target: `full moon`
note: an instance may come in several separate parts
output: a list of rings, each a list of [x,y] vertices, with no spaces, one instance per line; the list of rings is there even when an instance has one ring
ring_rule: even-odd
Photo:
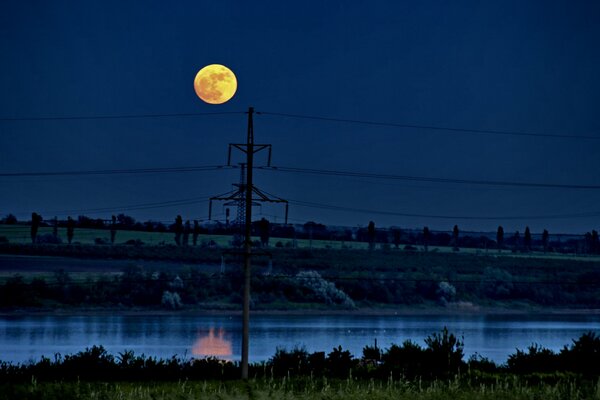
[[[194,80],[194,89],[199,98],[205,102],[211,104],[223,104],[233,97],[237,89],[237,79],[233,72],[225,66],[218,64],[212,64],[202,68],[197,74]]]

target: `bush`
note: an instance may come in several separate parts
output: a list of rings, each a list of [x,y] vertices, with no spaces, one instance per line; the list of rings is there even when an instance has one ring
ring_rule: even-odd
[[[558,371],[564,368],[561,365],[560,359],[557,354],[552,351],[537,344],[533,344],[529,347],[527,352],[517,349],[517,353],[510,355],[507,361],[508,369],[514,373],[524,374],[536,372],[553,372]]]
[[[38,235],[37,234],[36,243],[41,244],[61,244],[63,240],[59,237],[49,233],[46,234]]]
[[[94,241],[95,244],[98,245],[105,245],[109,244],[109,240],[105,238],[95,238]]]
[[[454,300],[456,293],[456,288],[448,282],[443,281],[438,284],[438,289],[437,287],[436,293],[438,300],[441,305],[446,306],[450,302]]]
[[[304,375],[309,372],[308,353],[304,347],[296,347],[290,351],[281,348],[277,348],[274,356],[269,360],[269,364],[271,364],[273,375],[280,377],[291,375],[292,376]]]
[[[164,307],[171,309],[178,309],[182,307],[183,305],[181,301],[181,299],[178,293],[176,292],[164,291],[162,296],[161,303]]]
[[[510,298],[513,291],[513,278],[510,273],[502,269],[486,267],[483,274],[480,286],[483,295],[493,299],[505,299]]]
[[[354,302],[347,294],[335,287],[334,283],[324,280],[319,273],[315,271],[302,271],[295,276],[299,283],[310,289],[317,298],[318,299],[328,304],[336,304],[351,309],[356,307]]]
[[[600,337],[591,331],[584,334],[576,340],[574,340],[570,348],[566,347],[562,349],[559,355],[561,360],[561,364],[565,369],[582,373],[588,376],[596,376],[600,375]]]
[[[454,334],[450,333],[445,326],[440,334],[434,333],[425,339],[426,347],[426,352],[429,357],[429,368],[433,375],[438,377],[443,376],[450,376],[458,372],[463,363],[462,359],[464,355],[463,351],[464,347],[464,342],[458,339]]]
[[[126,245],[137,246],[141,246],[145,243],[139,239],[132,239],[128,240],[124,243]]]
[[[17,223],[17,217],[12,214],[8,214],[4,219],[4,221],[3,222],[8,225],[13,225]]]

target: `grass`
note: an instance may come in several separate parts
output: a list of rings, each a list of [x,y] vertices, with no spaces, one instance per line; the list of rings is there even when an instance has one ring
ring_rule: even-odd
[[[351,379],[335,381],[314,378],[304,379],[252,379],[246,382],[194,381],[159,383],[96,383],[74,382],[37,383],[34,379],[28,384],[0,384],[0,400],[17,399],[63,400],[76,399],[119,399],[123,400],[178,399],[184,400],[189,399],[320,399],[361,400],[365,399],[432,400],[450,399],[457,400],[484,399],[536,399],[553,400],[600,399],[600,382],[588,382],[580,384],[568,380],[555,383],[544,383],[530,386],[522,378],[507,377],[490,384],[462,383],[458,380],[430,382],[397,380],[379,381],[358,381]]]
[[[368,242],[325,240],[292,239],[284,238],[270,238],[270,244],[273,248],[278,241],[284,247],[291,247],[295,244],[296,248],[307,249],[327,249],[368,250]],[[459,253],[466,254],[524,258],[544,258],[562,260],[569,260],[574,259],[579,260],[600,261],[600,256],[574,254],[546,253],[535,251],[527,253],[514,253],[509,250],[498,251],[494,249],[461,248]],[[115,244],[123,244],[130,240],[140,239],[146,245],[174,244],[174,234],[170,232],[151,232],[118,230],[116,236]],[[6,237],[10,243],[31,243],[30,232],[30,227],[25,225],[10,225],[0,224],[0,236]],[[109,243],[110,230],[92,229],[84,229],[76,228],[73,241],[83,244],[95,244],[95,239],[100,238]],[[198,244],[214,241],[220,247],[230,247],[232,238],[230,235],[211,235],[201,234],[198,238]],[[435,253],[455,253],[451,246],[429,246],[429,251]],[[52,234],[54,228],[48,227],[40,227],[38,235]],[[66,243],[66,228],[58,228],[58,236]],[[414,246],[420,253],[424,250],[422,246]],[[191,246],[192,238],[190,234],[189,242]],[[391,245],[393,251],[399,251]],[[252,239],[258,241],[258,236]],[[377,245],[380,250],[381,245]]]

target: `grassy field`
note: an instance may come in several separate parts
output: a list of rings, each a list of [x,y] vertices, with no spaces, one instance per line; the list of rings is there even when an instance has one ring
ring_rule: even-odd
[[[330,240],[319,240],[276,238],[270,238],[270,246],[274,247],[279,241],[284,248],[294,247],[302,249],[333,249],[368,250],[368,242],[346,242]],[[498,255],[523,258],[544,258],[562,260],[568,260],[572,259],[583,260],[600,261],[600,256],[536,252],[522,253],[514,253],[508,250],[504,250],[499,253],[494,249],[461,248],[459,252],[463,254],[488,255],[493,256]],[[146,245],[155,245],[174,244],[174,234],[169,232],[117,231],[115,244],[123,244],[130,240],[140,240]],[[4,236],[12,243],[31,243],[30,227],[22,225],[8,225],[0,224],[0,237]],[[109,243],[110,230],[90,229],[76,229],[73,242],[84,244],[94,244],[95,240],[99,238]],[[222,248],[231,246],[232,239],[231,235],[211,235],[201,234],[198,238],[198,245],[206,244],[212,241]],[[450,253],[455,253],[452,247],[436,246],[429,246],[429,252]],[[51,234],[53,229],[49,227],[41,227],[38,235]],[[59,228],[58,233],[59,237],[66,243],[66,228]],[[419,251],[424,251],[423,246],[413,246]],[[383,249],[383,245],[378,245],[377,249]],[[391,251],[397,251],[391,244]],[[192,239],[190,234],[189,242],[191,246]],[[258,241],[258,236],[252,239]],[[401,245],[401,249],[405,246]]]
[[[361,400],[365,399],[434,400],[450,399],[457,400],[486,399],[532,399],[555,400],[600,399],[600,382],[590,382],[579,384],[566,380],[555,383],[528,384],[523,379],[508,377],[492,383],[466,384],[455,381],[435,381],[431,383],[391,380],[386,382],[376,381],[358,381],[354,380],[330,381],[326,379],[274,379],[225,382],[214,381],[196,382],[191,381],[164,383],[87,383],[83,382],[69,383],[60,382],[52,383],[38,383],[34,380],[26,384],[16,384],[0,383],[0,400],[33,399],[47,400],[92,399],[148,400],[161,399],[219,399],[223,400],[246,399],[302,399]]]

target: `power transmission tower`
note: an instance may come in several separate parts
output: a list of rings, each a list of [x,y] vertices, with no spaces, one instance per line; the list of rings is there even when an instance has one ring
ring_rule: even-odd
[[[278,197],[267,194],[253,185],[253,172],[254,154],[268,148],[268,161],[266,165],[270,166],[271,156],[271,144],[254,144],[253,120],[254,108],[249,106],[248,113],[247,140],[245,144],[234,143],[229,145],[228,160],[228,165],[231,165],[231,157],[232,147],[246,154],[246,163],[241,165],[242,170],[240,184],[233,184],[238,189],[219,196],[211,197],[209,203],[209,220],[212,215],[212,200],[224,201],[238,206],[236,223],[244,219],[244,240],[243,244],[244,268],[243,311],[242,354],[241,360],[242,374],[242,379],[248,379],[249,332],[250,279],[251,272],[252,243],[251,238],[252,228],[252,207],[262,202],[285,203],[285,224],[287,224],[288,216],[288,201]],[[243,170],[245,166],[246,170],[245,179]]]

